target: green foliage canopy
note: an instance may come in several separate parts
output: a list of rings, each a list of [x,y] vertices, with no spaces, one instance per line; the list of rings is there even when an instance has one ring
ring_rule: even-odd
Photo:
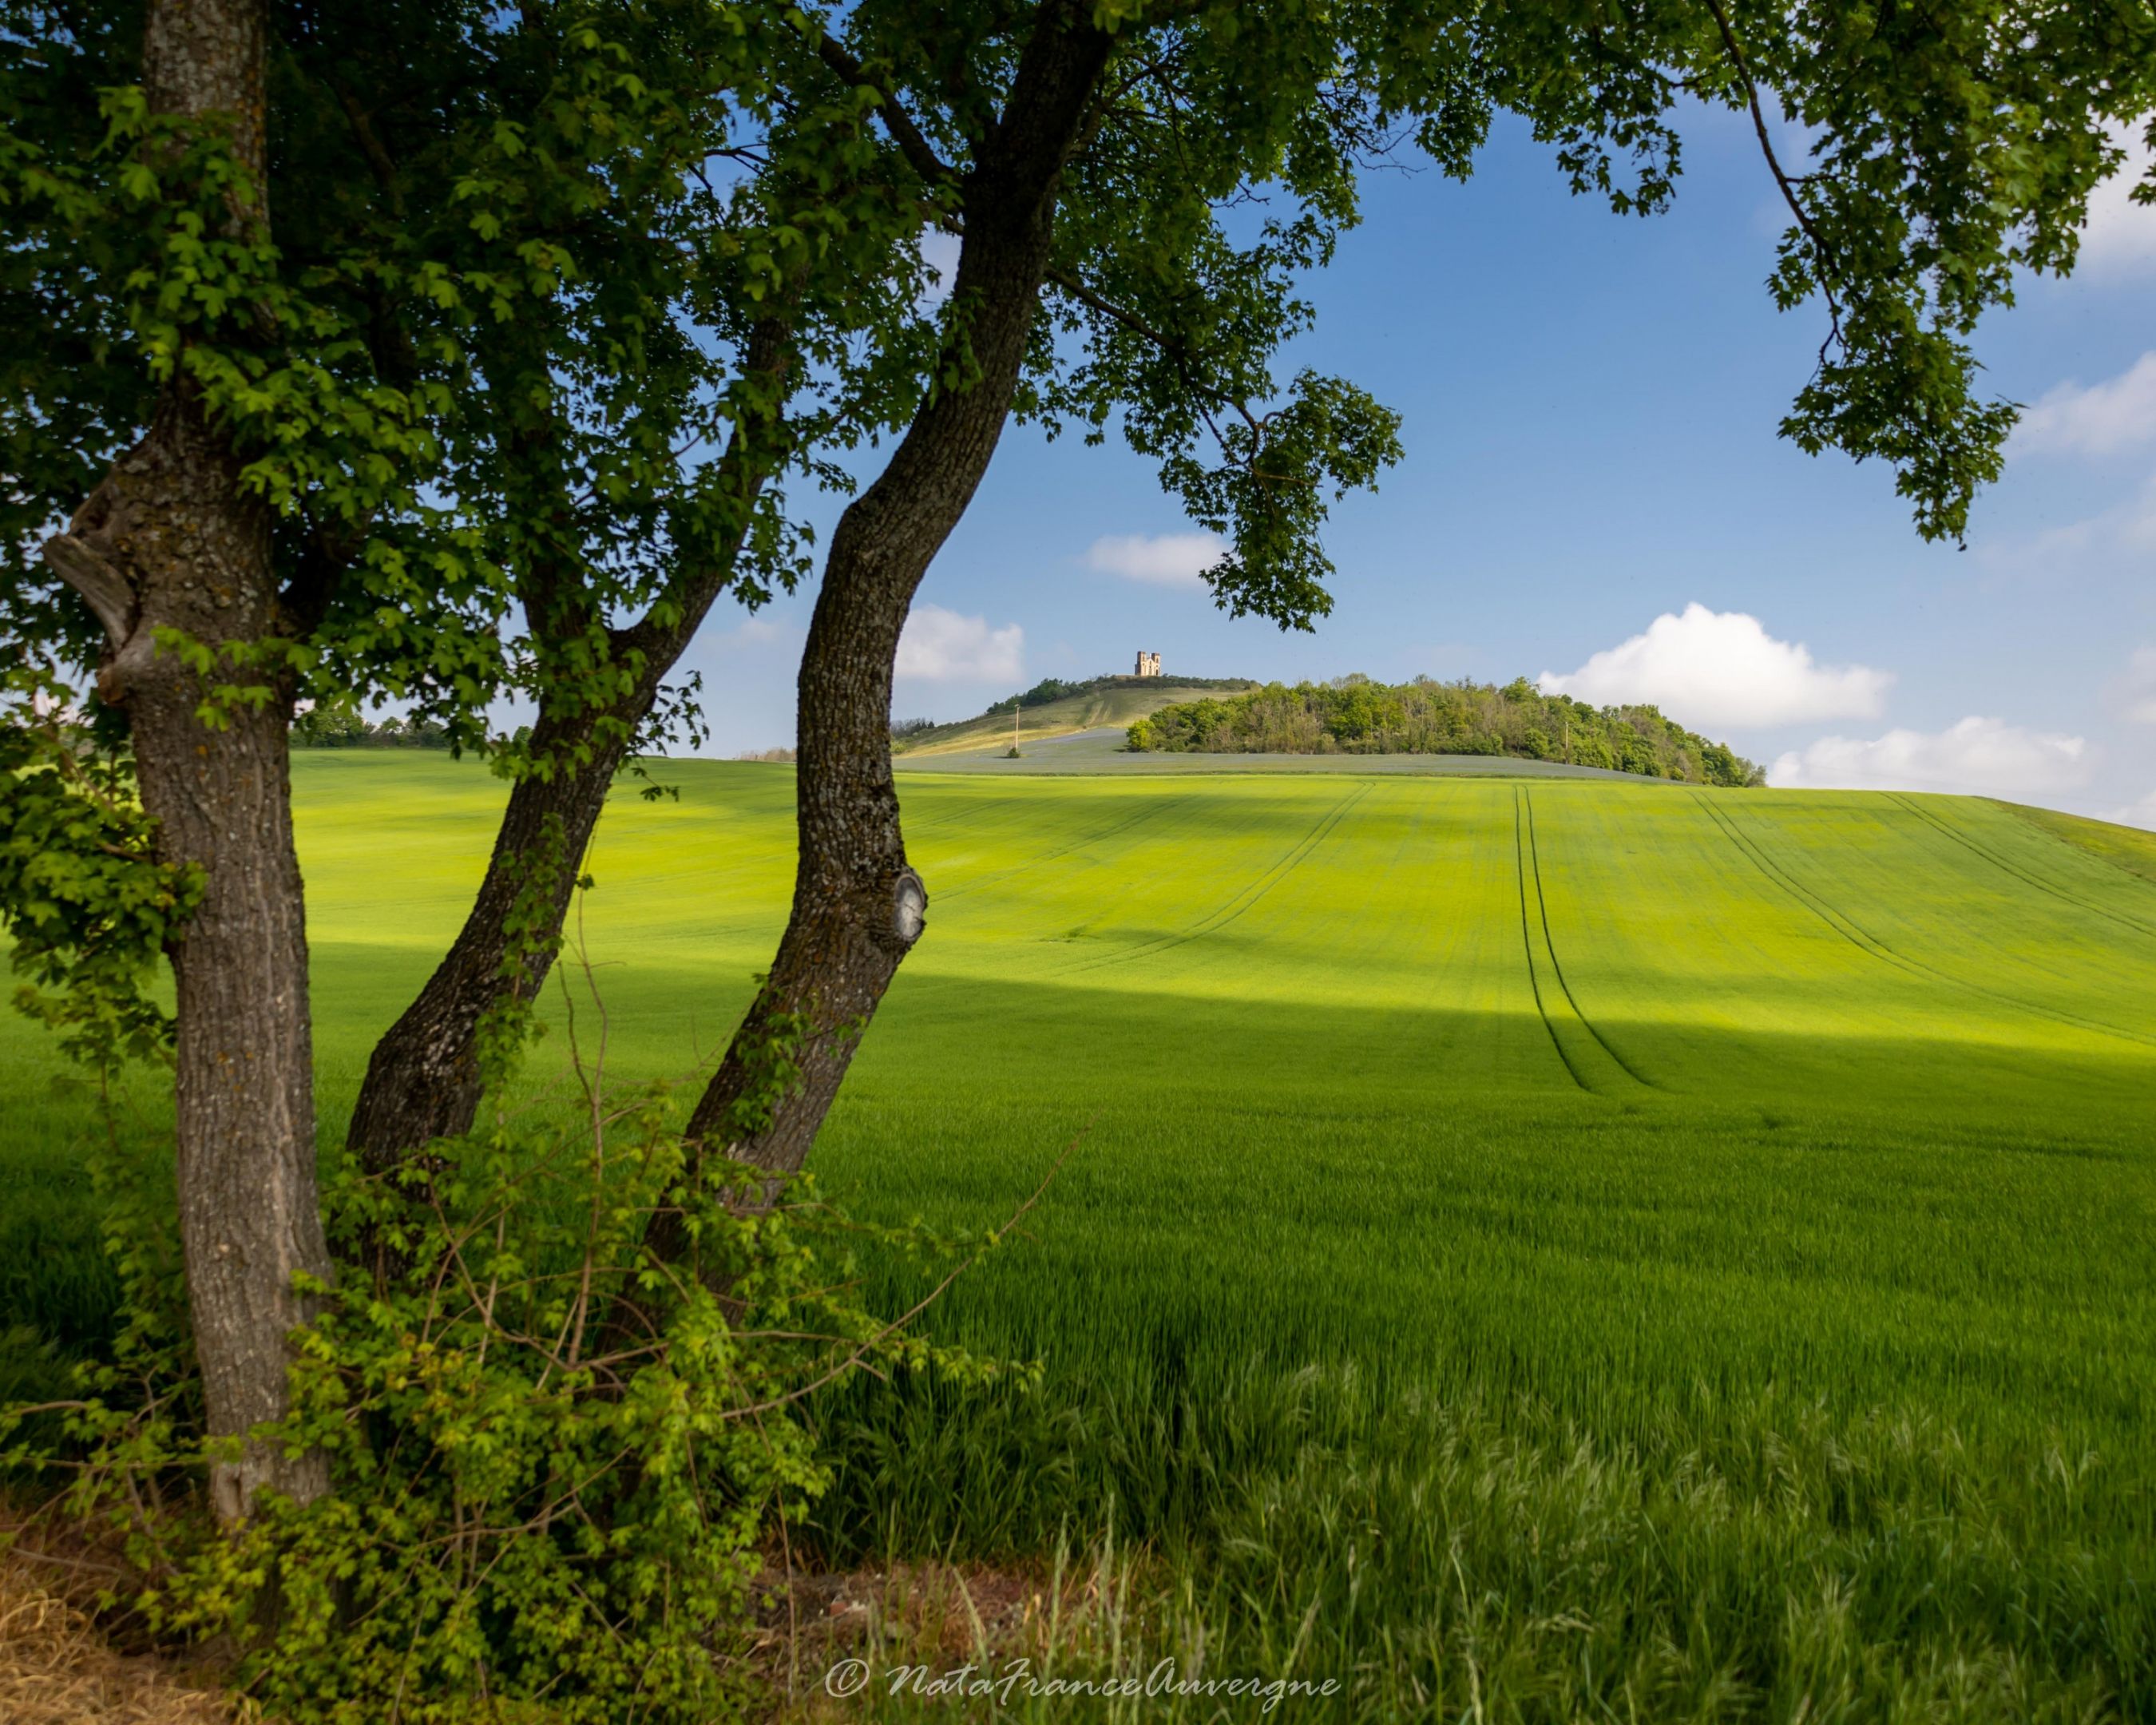
[[[793,87],[815,32],[801,13],[776,4],[498,9],[470,5],[272,8],[269,22],[270,226],[233,232],[223,216],[245,178],[226,126],[151,114],[141,88],[142,9],[0,0],[0,655],[13,669],[4,712],[23,760],[52,729],[44,691],[82,709],[70,745],[128,803],[126,714],[98,697],[108,632],[39,557],[39,546],[143,435],[167,385],[182,377],[241,458],[244,484],[271,506],[280,598],[273,634],[261,641],[157,644],[228,668],[220,701],[311,701],[316,732],[392,701],[422,730],[489,750],[510,776],[557,769],[528,731],[490,735],[491,704],[518,694],[570,717],[556,752],[585,759],[608,729],[694,726],[691,698],[639,712],[622,698],[694,605],[729,589],[752,604],[798,579],[807,555],[776,480],[790,470],[835,480],[827,456],[904,408],[917,388],[920,203],[893,180],[858,101]],[[121,883],[89,840],[75,875],[111,889],[85,916],[105,950],[123,927],[167,937],[127,913],[167,887],[147,877]],[[48,821],[40,799],[88,779],[31,782],[15,770],[0,786],[8,830],[35,822],[53,842],[97,830],[97,809]],[[155,942],[124,963],[54,962],[85,987],[142,973]],[[64,932],[12,890],[3,913],[38,949]],[[151,1010],[126,990],[95,1012]]]

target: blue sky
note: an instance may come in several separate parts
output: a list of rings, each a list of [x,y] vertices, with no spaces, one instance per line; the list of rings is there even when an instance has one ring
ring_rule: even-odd
[[[1877,784],[1988,793],[2156,826],[2156,211],[2128,205],[2118,184],[2102,196],[2083,268],[2070,283],[2035,280],[1978,338],[1993,389],[2034,409],[2002,481],[1979,501],[1965,552],[1920,542],[1887,469],[1806,455],[1774,434],[1823,333],[1820,312],[1776,313],[1763,286],[1783,223],[1748,129],[1732,116],[1701,114],[1687,136],[1686,170],[1671,212],[1644,221],[1569,195],[1545,151],[1517,129],[1500,129],[1473,182],[1389,172],[1369,182],[1365,220],[1310,289],[1318,326],[1288,357],[1360,381],[1404,414],[1405,459],[1376,493],[1340,505],[1327,532],[1336,609],[1312,635],[1223,616],[1191,575],[1190,526],[1137,457],[1014,428],[916,600],[895,703],[902,716],[962,716],[1040,677],[1127,671],[1137,648],[1159,650],[1170,673],[1278,678],[1543,675],[1590,699],[1647,699],[1769,764],[1778,784]],[[791,742],[793,671],[809,596],[715,616],[696,646],[717,754]]]

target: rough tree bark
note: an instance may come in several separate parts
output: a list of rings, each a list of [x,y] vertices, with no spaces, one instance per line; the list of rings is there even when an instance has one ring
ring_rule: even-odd
[[[550,970],[555,949],[551,937],[530,945],[528,933],[558,932],[591,835],[627,747],[627,738],[593,738],[587,762],[515,783],[475,901],[456,939],[421,991],[374,1048],[347,1132],[347,1144],[370,1172],[384,1172],[434,1139],[465,1132],[473,1123],[483,1087],[478,1045],[480,1028],[489,1012],[509,999],[534,999]],[[565,759],[582,721],[542,711],[531,745]],[[632,726],[649,706],[649,695],[624,719]],[[523,950],[512,963],[512,946]]]
[[[888,725],[896,644],[916,588],[985,475],[1010,408],[1049,267],[1060,176],[1086,131],[1112,42],[1083,4],[1047,7],[1023,54],[1004,113],[963,182],[964,235],[952,290],[957,334],[942,372],[968,375],[963,387],[938,388],[919,410],[883,473],[844,513],[834,535],[798,677],[797,881],[790,916],[768,977],[690,1118],[689,1137],[779,1175],[800,1169],[869,1020],[922,925],[927,893],[906,860],[891,764]],[[773,1095],[771,1050],[784,1041],[799,1074],[782,1095]]]
[[[450,949],[416,999],[375,1046],[348,1130],[347,1144],[370,1171],[385,1172],[433,1140],[470,1131],[484,1089],[479,1044],[482,1024],[500,1005],[534,999],[549,975],[575,882],[614,777],[664,681],[720,593],[730,584],[756,499],[770,472],[769,439],[752,424],[737,430],[721,457],[722,480],[738,497],[741,529],[671,593],[666,621],[659,609],[612,635],[616,657],[641,661],[634,687],[610,706],[598,709],[542,701],[530,745],[532,757],[557,763],[550,775],[531,774],[516,782],[475,901]],[[787,321],[773,317],[752,331],[744,370],[761,381],[762,400],[782,402],[792,356]]]
[[[96,612],[109,634],[99,693],[127,711],[144,806],[157,822],[160,858],[201,869],[205,896],[169,948],[177,986],[177,1185],[193,1327],[212,1435],[234,1438],[289,1411],[287,1336],[308,1314],[292,1283],[298,1271],[326,1281],[331,1270],[318,1205],[304,896],[290,824],[287,741],[293,691],[285,680],[265,706],[239,707],[216,729],[198,716],[211,682],[155,645],[155,630],[169,626],[206,644],[244,643],[291,633],[274,578],[268,512],[239,486],[240,461],[183,375],[165,388],[144,438],[121,459],[44,555]],[[146,16],[144,84],[151,112],[227,123],[259,200],[229,212],[235,229],[263,227],[265,13],[259,0],[151,0]],[[212,1471],[212,1502],[221,1522],[239,1520],[263,1487],[306,1502],[328,1490],[327,1466],[318,1452],[289,1458],[275,1447],[244,1442],[239,1460]],[[275,674],[218,669],[214,680],[249,683]]]

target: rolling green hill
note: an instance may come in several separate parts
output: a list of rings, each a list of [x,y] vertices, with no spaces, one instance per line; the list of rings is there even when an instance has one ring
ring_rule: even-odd
[[[1157,678],[1115,677],[1098,679],[1082,693],[1022,708],[1018,714],[1019,745],[1101,726],[1125,727],[1170,704],[1199,699],[1209,693],[1253,685],[1241,680],[1179,680],[1164,676]],[[1012,713],[1007,705],[984,716],[912,732],[895,741],[895,752],[911,757],[978,752],[1010,745],[1014,732]]]
[[[816,1158],[827,1188],[867,1215],[994,1225],[1081,1140],[1019,1242],[970,1273],[928,1318],[938,1332],[1045,1364],[1042,1389],[973,1397],[916,1383],[866,1384],[829,1414],[844,1465],[803,1539],[839,1558],[878,1541],[993,1555],[1112,1535],[1175,1580],[1143,1643],[1218,1668],[1340,1676],[1342,1699],[1294,1704],[1295,1718],[2152,1718],[2156,1697],[2156,839],[1971,799],[1337,772],[1272,776],[905,776],[908,844],[931,889],[930,927],[869,1034]],[[679,803],[620,798],[601,829],[581,927],[622,1079],[690,1073],[741,1011],[786,915],[793,775],[786,767],[678,762]],[[314,752],[296,761],[326,1130],[337,1132],[374,1036],[417,988],[458,922],[490,840],[501,788],[479,770],[434,757]],[[92,1111],[34,1029],[6,1019],[0,1301],[64,1348],[94,1331],[102,1289],[81,1154]],[[559,1083],[560,1001],[529,1087]],[[919,1271],[871,1260],[885,1298],[914,1293]],[[154,1088],[139,1084],[131,1130],[156,1130]]]

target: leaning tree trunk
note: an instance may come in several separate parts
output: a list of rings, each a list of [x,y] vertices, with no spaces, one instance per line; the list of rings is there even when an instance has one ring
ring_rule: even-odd
[[[566,912],[589,841],[630,738],[609,731],[588,741],[589,757],[583,765],[520,778],[513,788],[479,892],[456,940],[413,1002],[377,1044],[348,1128],[347,1144],[370,1172],[385,1172],[431,1141],[470,1129],[484,1083],[480,1045],[483,1025],[501,1007],[534,999],[551,969]],[[542,713],[531,739],[532,749],[565,761],[585,720]],[[648,696],[626,719],[630,730],[642,718]]]
[[[919,411],[883,474],[842,516],[833,540],[798,680],[798,879],[788,923],[767,980],[691,1117],[688,1136],[779,1175],[799,1170],[838,1091],[863,1030],[924,923],[927,891],[907,863],[891,765],[889,719],[896,643],[916,588],[984,475],[1009,413],[1050,259],[1055,208],[1063,169],[1084,128],[1111,42],[1078,7],[1045,8],[1021,59],[1006,116],[964,187],[965,234],[951,300],[963,331],[938,366],[944,376],[972,374],[964,388],[937,389]]]
[[[145,809],[156,819],[159,860],[200,870],[201,906],[168,947],[177,980],[177,1189],[194,1333],[212,1436],[243,1439],[238,1459],[212,1469],[212,1502],[221,1522],[238,1521],[264,1487],[304,1503],[329,1489],[323,1456],[244,1440],[252,1428],[289,1413],[288,1335],[309,1316],[294,1277],[331,1275],[317,1197],[304,896],[290,822],[287,743],[291,687],[274,671],[198,673],[155,645],[155,631],[169,627],[209,645],[249,643],[282,634],[266,509],[241,489],[239,460],[186,381],[167,386],[146,436],[121,459],[45,555],[100,616],[112,644],[99,677],[101,697],[126,710]],[[151,0],[146,28],[145,84],[151,111],[229,124],[239,157],[262,187],[264,18],[259,0]],[[278,679],[265,706],[238,706],[212,727],[199,716],[213,682]],[[259,234],[267,220],[260,203],[231,211],[234,229]]]
[[[375,1046],[348,1128],[347,1144],[370,1172],[388,1172],[432,1141],[470,1130],[486,1080],[481,1048],[484,1028],[501,1009],[534,999],[551,972],[570,899],[613,779],[663,683],[719,595],[730,583],[773,455],[761,434],[777,426],[791,358],[791,326],[783,316],[763,319],[751,333],[743,370],[758,382],[767,422],[737,429],[721,459],[739,507],[738,526],[699,568],[639,623],[613,634],[613,650],[639,663],[634,685],[611,706],[575,706],[544,696],[528,747],[532,760],[552,763],[548,773],[527,773],[514,784],[481,886],[457,938],[418,997]]]

